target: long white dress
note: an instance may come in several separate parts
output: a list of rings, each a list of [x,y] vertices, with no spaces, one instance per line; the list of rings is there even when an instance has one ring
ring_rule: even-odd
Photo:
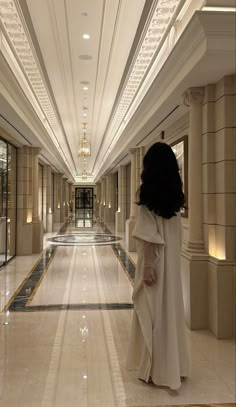
[[[167,386],[176,390],[181,386],[181,376],[187,377],[189,373],[189,361],[186,337],[181,276],[181,265],[180,250],[181,246],[180,227],[180,214],[168,220],[156,215],[144,206],[139,206],[137,219],[133,234],[137,241],[137,251],[138,255],[133,296],[134,309],[132,326],[128,354],[128,369],[137,371],[137,377],[148,382],[149,378],[157,385]],[[155,244],[155,257],[153,261],[158,282],[151,286],[144,286],[143,281],[144,259],[144,245],[146,241]]]

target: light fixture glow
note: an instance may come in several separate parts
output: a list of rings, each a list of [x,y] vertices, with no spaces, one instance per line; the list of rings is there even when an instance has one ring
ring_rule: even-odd
[[[89,87],[85,86],[84,85],[83,90],[88,90],[88,88]]]
[[[79,149],[78,155],[84,157],[92,156],[91,155],[91,147],[89,142],[86,137],[86,123],[84,123],[83,133],[83,137],[81,141],[80,140]],[[87,175],[86,173],[86,177],[87,179]]]
[[[82,180],[87,180],[87,174],[86,170],[83,170],[82,174],[81,178],[82,176]]]
[[[236,11],[236,7],[222,7],[218,6],[220,7],[209,6],[205,6],[201,9],[204,11],[209,11],[226,12],[234,12]]]
[[[84,34],[83,35],[83,39],[89,39],[90,37],[90,35],[86,33]]]

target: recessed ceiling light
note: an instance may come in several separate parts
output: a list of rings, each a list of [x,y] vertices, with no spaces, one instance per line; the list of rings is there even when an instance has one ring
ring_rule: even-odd
[[[86,33],[84,34],[83,35],[84,40],[85,39],[89,39],[90,37],[90,35]]]
[[[92,58],[92,56],[90,55],[85,54],[81,54],[80,56],[79,54],[79,59],[84,60],[91,60]]]
[[[89,87],[85,86],[84,85],[83,90],[88,90],[88,88]]]
[[[87,117],[87,113],[83,113],[83,117]]]

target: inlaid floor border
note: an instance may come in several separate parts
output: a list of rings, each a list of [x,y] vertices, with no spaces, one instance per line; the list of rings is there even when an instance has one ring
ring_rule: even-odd
[[[3,312],[9,311],[12,312],[25,312],[48,311],[79,310],[116,310],[133,309],[133,303],[106,303],[66,304],[30,305],[44,277],[47,272],[59,246],[57,245],[50,245],[42,254],[40,258],[36,263],[28,275],[23,281],[4,308]],[[135,272],[135,266],[130,259],[125,251],[119,243],[115,243],[110,245],[116,257],[119,261],[127,275],[131,283],[133,283]],[[69,224],[65,223],[57,234],[65,233],[68,225]],[[106,233],[111,233],[109,229],[106,228]]]
[[[52,261],[55,255],[57,250],[57,246],[50,245],[42,254],[26,277],[14,293],[8,302],[4,307],[2,312],[11,311],[25,311],[26,304],[31,301],[36,292]],[[68,227],[68,223],[66,221],[61,227],[58,233],[64,233]]]
[[[128,406],[131,407],[236,407],[236,403],[218,403],[214,404],[210,403],[211,404],[187,404],[169,405],[160,404],[153,406],[155,405],[148,405],[136,406],[138,405]]]

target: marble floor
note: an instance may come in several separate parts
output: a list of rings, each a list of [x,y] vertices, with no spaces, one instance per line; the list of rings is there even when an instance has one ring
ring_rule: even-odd
[[[80,238],[80,244],[73,244],[73,238],[68,245],[53,245],[49,240],[56,233],[45,235],[43,256],[15,257],[6,267],[0,269],[1,296],[0,301],[0,407],[139,407],[201,405],[235,405],[235,343],[230,340],[216,340],[209,331],[189,331],[186,327],[191,358],[191,375],[178,392],[146,384],[137,379],[134,374],[126,371],[126,355],[132,315],[132,274],[136,256],[130,253],[125,253],[125,244],[121,233],[119,242],[104,245],[92,244],[84,245]],[[76,223],[72,222],[62,234],[78,235],[86,231],[75,227]],[[101,226],[97,224],[89,232],[103,233]]]

